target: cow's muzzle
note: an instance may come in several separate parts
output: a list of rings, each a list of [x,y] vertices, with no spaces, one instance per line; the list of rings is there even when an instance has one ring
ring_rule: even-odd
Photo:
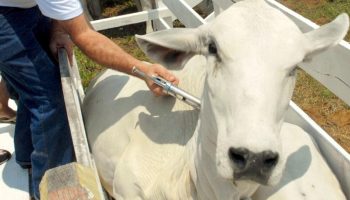
[[[231,147],[228,152],[228,155],[232,163],[234,170],[234,180],[249,180],[254,181],[261,184],[267,184],[273,170],[277,164],[279,157],[278,153],[270,151],[265,151],[258,153],[254,153],[245,148],[235,148]]]

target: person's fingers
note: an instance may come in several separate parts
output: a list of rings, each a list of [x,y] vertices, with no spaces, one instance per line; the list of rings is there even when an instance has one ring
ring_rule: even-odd
[[[157,96],[162,96],[167,95],[163,92],[163,88],[162,88],[158,86],[153,89],[153,93]]]
[[[162,66],[158,64],[156,64],[154,65],[155,73],[158,75],[162,77],[167,80],[173,84],[178,85],[179,81],[177,77],[174,75],[168,70]]]
[[[169,80],[172,84],[177,85],[179,84],[179,79],[176,77],[174,76],[170,79],[172,80]]]
[[[162,96],[166,94],[163,92],[163,88],[162,88],[159,86],[153,83],[152,82],[149,86],[150,90],[154,93],[155,96]]]
[[[153,65],[147,68],[147,72],[144,73],[146,73],[150,76],[159,76],[175,85],[178,85],[179,81],[179,79],[168,70],[164,67],[158,64],[153,64]],[[151,91],[157,96],[163,96],[167,95],[164,91],[164,89],[156,84],[151,80],[149,79],[145,79],[146,83]]]

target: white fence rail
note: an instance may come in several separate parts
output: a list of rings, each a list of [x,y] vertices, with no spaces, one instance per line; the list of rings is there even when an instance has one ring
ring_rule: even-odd
[[[214,6],[214,14],[212,14],[205,20],[192,10],[191,8],[201,2],[201,0],[162,0],[166,6],[156,9],[123,16],[114,17],[107,19],[92,21],[92,24],[96,30],[102,30],[160,18],[168,17],[177,18],[187,27],[196,27],[211,19],[230,6],[233,2],[230,0],[213,0]],[[316,57],[309,63],[304,63],[300,65],[303,69],[342,99],[350,106],[350,45],[343,40],[340,44]],[[305,113],[295,104],[291,102],[286,121],[294,123],[302,127],[312,135],[319,146],[322,153],[337,176],[348,199],[350,199],[350,155],[341,147],[319,126]],[[311,31],[319,26],[289,9],[273,0],[265,0],[269,3],[283,12],[295,22],[303,32]],[[162,23],[164,29],[170,28],[163,19],[159,19]]]
[[[304,69],[308,73],[324,85],[345,102],[350,106],[350,46],[348,42],[342,41],[340,44],[333,48],[314,57],[310,63],[303,63],[299,66]],[[280,10],[294,21],[303,32],[307,32],[319,27],[318,25],[300,15],[284,6],[273,0],[267,0],[269,3]]]
[[[155,10],[137,12],[137,13],[128,14],[120,16],[113,17],[92,21],[91,22],[91,23],[95,30],[99,31],[102,30],[119,27],[121,26],[133,24],[161,18],[172,16],[172,15],[168,8],[162,7],[163,8],[153,9]]]
[[[99,31],[102,30],[119,27],[121,26],[133,24],[143,22],[150,20],[163,19],[171,16],[175,21],[176,17],[168,10],[170,9],[162,5],[164,4],[160,4],[159,8],[150,10],[148,11],[143,11],[135,13],[129,14],[113,17],[97,20],[91,21],[91,23],[95,30]],[[202,0],[186,0],[187,11],[188,10],[192,10],[191,8],[199,4]],[[172,1],[176,4],[179,3],[176,1]]]

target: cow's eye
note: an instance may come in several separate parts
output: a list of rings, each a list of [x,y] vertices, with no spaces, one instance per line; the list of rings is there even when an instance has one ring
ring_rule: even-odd
[[[209,42],[208,49],[209,54],[217,54],[217,48],[214,42],[211,42],[210,44]]]

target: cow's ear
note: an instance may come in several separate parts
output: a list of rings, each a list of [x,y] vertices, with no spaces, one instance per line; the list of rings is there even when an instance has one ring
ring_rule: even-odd
[[[348,30],[349,26],[349,18],[347,14],[343,13],[343,14],[339,15],[336,19],[329,23],[324,25],[317,29],[309,32],[305,34],[305,35],[307,39],[307,53],[306,58],[310,58],[314,55],[327,49],[330,47],[334,46],[340,42],[345,36]]]
[[[194,55],[198,53],[199,50],[198,45],[200,44],[198,34],[199,33],[197,29],[179,28],[174,29],[166,30],[152,33],[145,35],[136,35],[136,40],[139,46],[145,54],[156,62],[160,63],[169,68],[176,69],[181,69],[186,62]]]

